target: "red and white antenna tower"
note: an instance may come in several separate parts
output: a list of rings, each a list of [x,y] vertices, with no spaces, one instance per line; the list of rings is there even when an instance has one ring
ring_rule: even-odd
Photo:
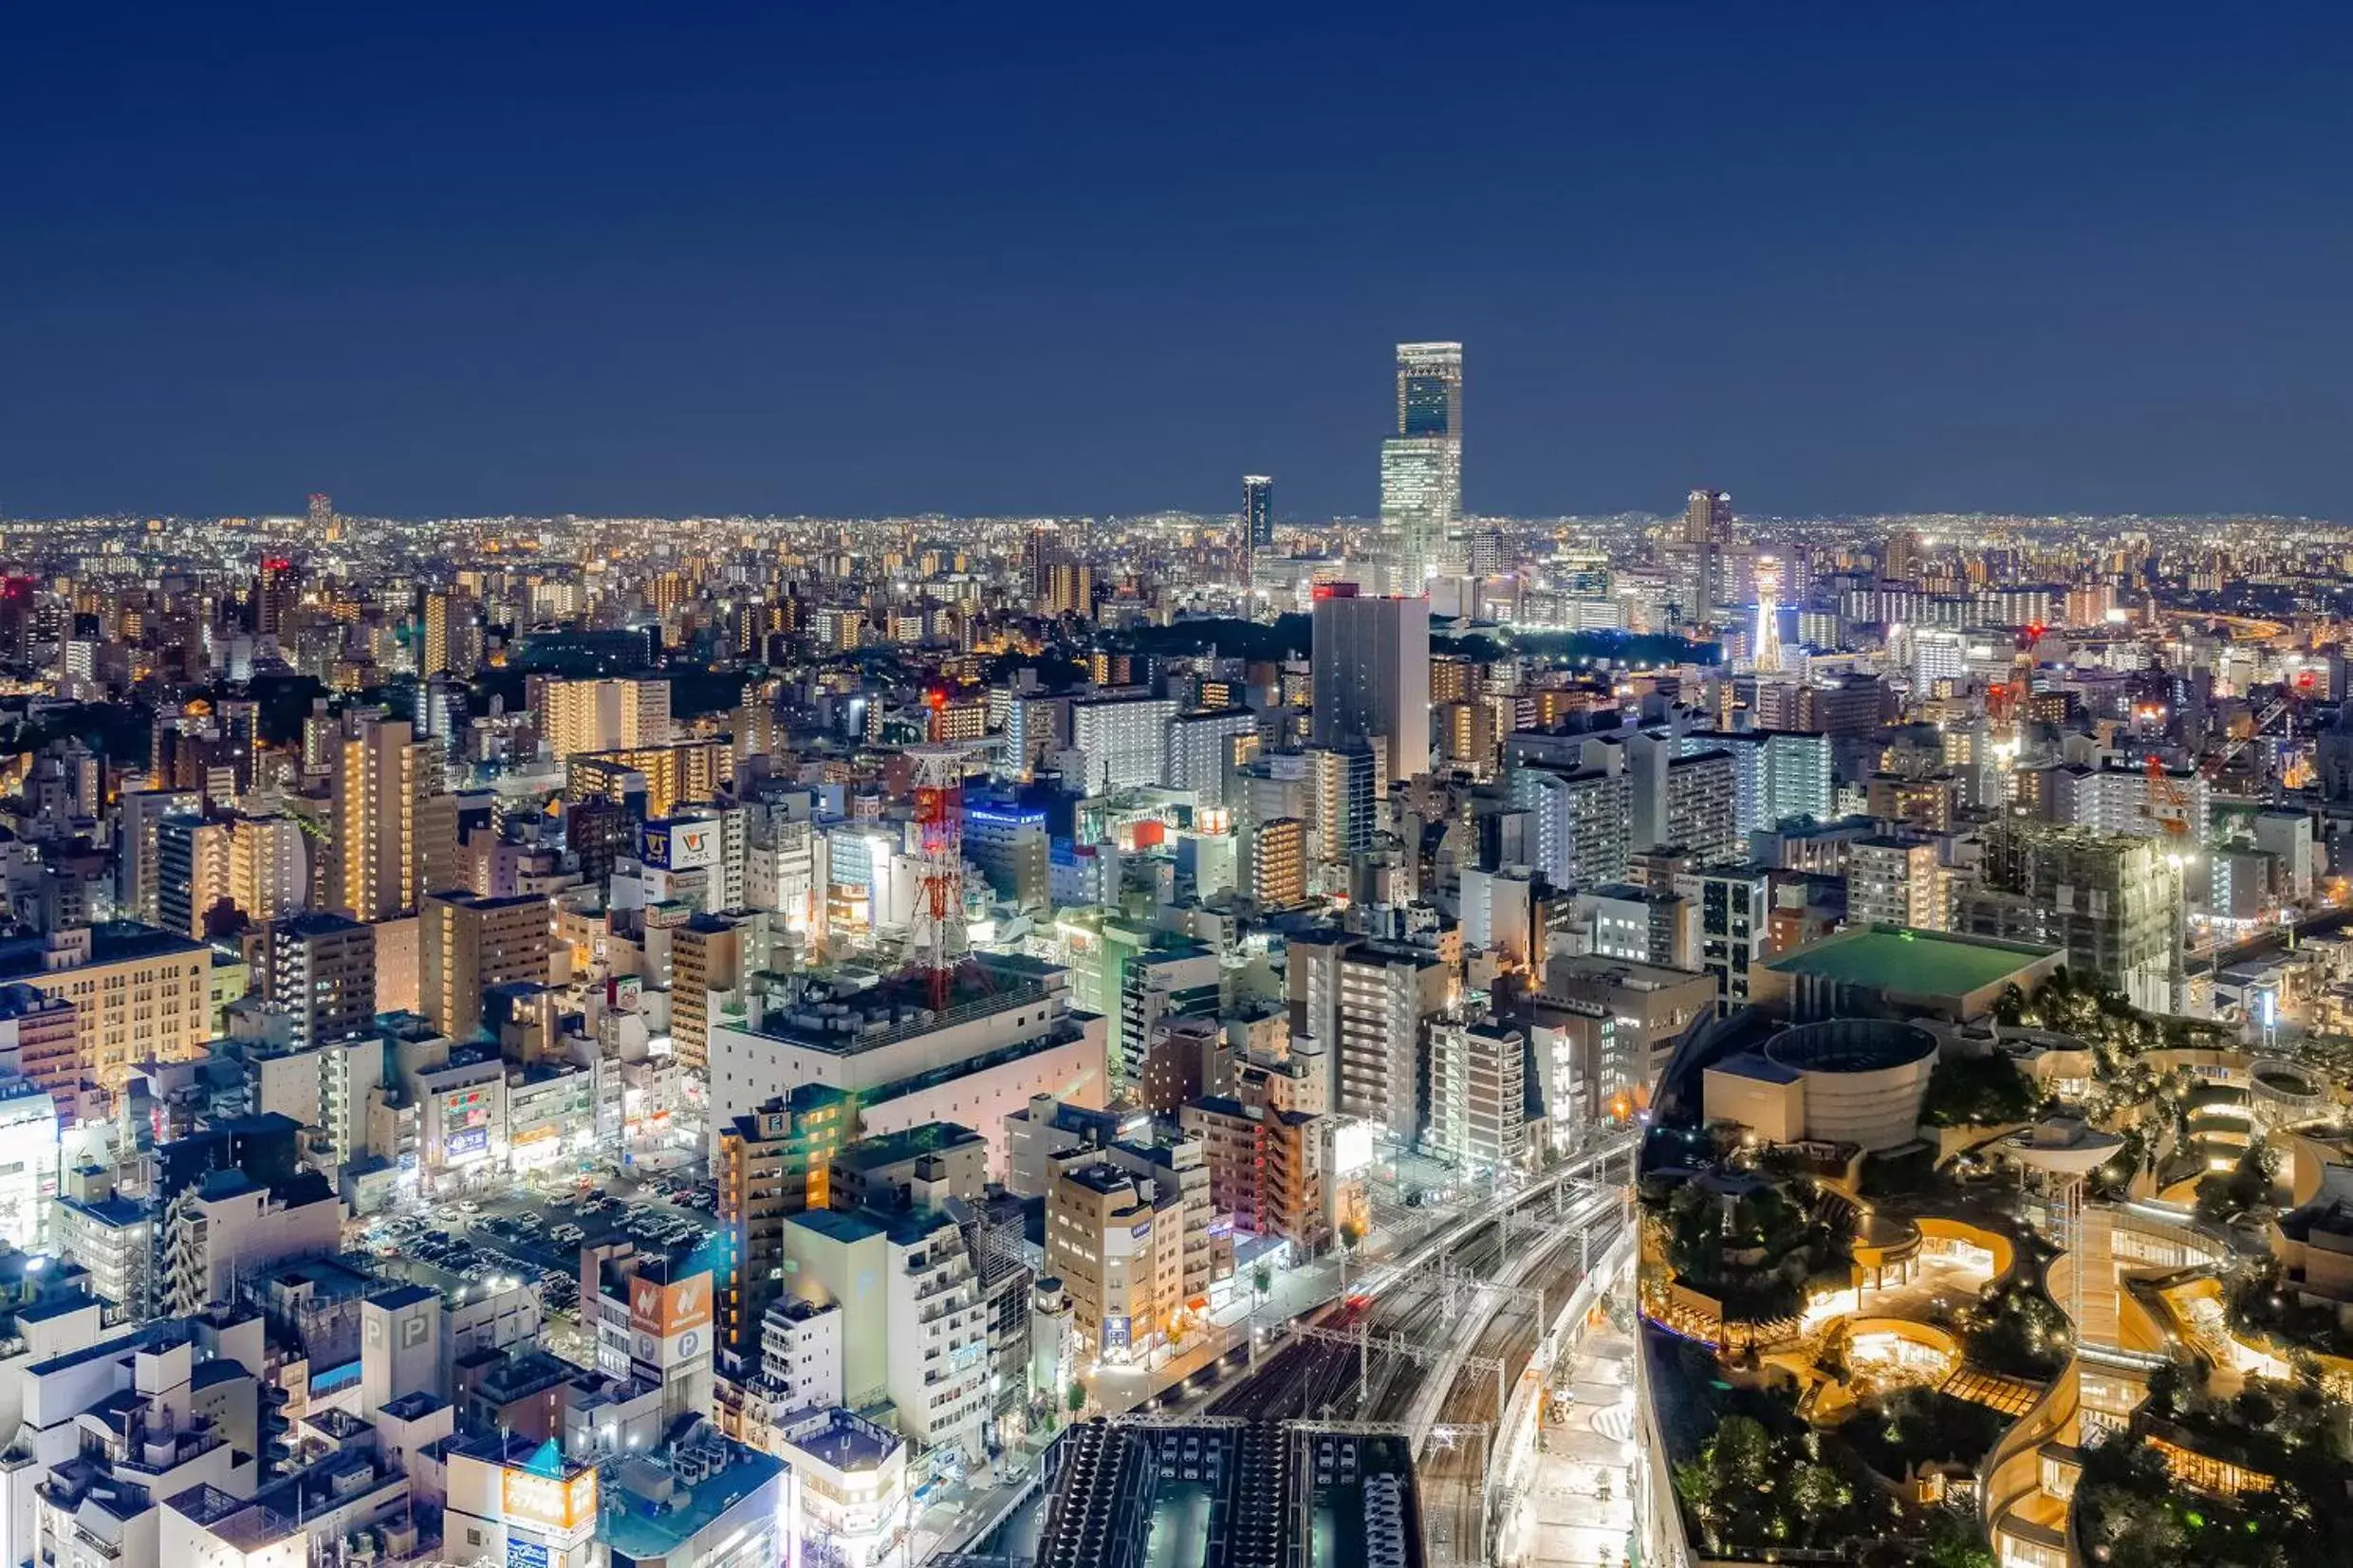
[[[928,743],[907,748],[916,769],[916,811],[919,891],[912,934],[917,965],[926,970],[935,1012],[946,1006],[954,967],[966,949],[962,892],[960,789],[971,745],[943,740],[946,692],[936,689],[926,695],[930,715]]]

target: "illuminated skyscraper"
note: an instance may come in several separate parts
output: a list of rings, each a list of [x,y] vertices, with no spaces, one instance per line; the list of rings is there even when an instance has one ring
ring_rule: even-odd
[[[1242,516],[1243,572],[1241,587],[1245,596],[1245,615],[1249,614],[1250,596],[1252,592],[1255,571],[1263,557],[1272,546],[1271,478],[1264,475],[1250,475],[1244,478],[1244,503]]]
[[[1685,619],[1699,623],[1712,623],[1724,601],[1726,552],[1732,541],[1732,514],[1728,492],[1703,489],[1690,491],[1684,526],[1684,543],[1694,561],[1693,601],[1686,609]]]
[[[1458,342],[1400,343],[1397,349],[1397,430],[1383,444],[1381,463],[1381,524],[1399,592],[1420,594],[1448,531],[1461,513],[1461,425],[1462,347]]]
[[[457,592],[433,592],[424,597],[422,634],[418,673],[428,675],[445,673],[468,678],[477,673],[481,660],[481,630],[479,609],[471,596]]]
[[[286,556],[272,556],[263,559],[255,593],[253,624],[257,632],[266,635],[276,635],[282,633],[287,615],[300,600],[301,585],[294,563]]]

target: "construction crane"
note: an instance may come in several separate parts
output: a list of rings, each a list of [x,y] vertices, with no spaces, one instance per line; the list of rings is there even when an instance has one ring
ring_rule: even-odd
[[[2228,740],[2224,745],[2207,763],[2206,769],[2210,778],[2220,773],[2271,723],[2290,710],[2293,694],[2284,692],[2268,700],[2258,711],[2247,735]]]

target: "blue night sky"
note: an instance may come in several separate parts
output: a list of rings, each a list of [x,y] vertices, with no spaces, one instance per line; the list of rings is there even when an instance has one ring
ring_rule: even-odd
[[[1487,513],[1667,508],[1706,482],[1751,511],[2252,509],[2353,516],[2346,364],[2353,355],[2353,26],[2345,6],[1977,5],[1247,6],[16,6],[0,30],[0,512],[293,510],[317,488],[355,513],[1232,509],[1243,471],[1272,472],[1284,517],[1371,512],[1397,339],[1465,341],[1466,503]]]

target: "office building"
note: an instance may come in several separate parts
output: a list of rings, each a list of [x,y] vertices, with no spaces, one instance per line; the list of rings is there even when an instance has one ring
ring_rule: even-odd
[[[1183,1307],[1181,1199],[1105,1158],[1057,1171],[1047,1198],[1045,1269],[1069,1292],[1079,1339],[1098,1359],[1116,1365],[1143,1361],[1169,1338]]]
[[[46,998],[62,999],[74,1006],[78,1029],[76,1074],[111,1090],[120,1090],[133,1063],[145,1061],[177,1061],[200,1059],[213,1033],[209,987],[212,954],[208,947],[177,933],[126,922],[77,928],[0,943],[0,983],[20,982]]]
[[[1239,532],[1242,547],[1241,586],[1245,595],[1245,618],[1254,618],[1253,585],[1258,565],[1270,557],[1273,545],[1272,478],[1261,475],[1249,475],[1243,479],[1243,503]]]
[[[1042,1090],[1098,1104],[1105,1096],[1107,1021],[1096,1011],[1075,1012],[1068,970],[1024,956],[978,952],[954,971],[945,1014],[934,1016],[927,976],[800,976],[774,994],[753,993],[743,1020],[714,1021],[711,1031],[710,1116],[714,1136],[727,1124],[809,1083],[855,1096],[862,1132],[872,1135],[944,1119],[974,1127],[992,1141],[991,1168],[1000,1169],[1003,1118]]]
[[[1405,781],[1428,773],[1430,762],[1430,673],[1428,607],[1425,599],[1362,596],[1353,583],[1336,583],[1320,586],[1313,600],[1311,640],[1313,745],[1331,749],[1370,743],[1380,754],[1387,780]]]
[[[1462,348],[1459,342],[1399,343],[1397,350],[1397,417],[1395,433],[1383,442],[1381,456],[1381,527],[1394,572],[1393,588],[1401,595],[1421,597],[1448,534],[1460,518],[1462,507]]]
[[[1771,879],[1765,867],[1740,862],[1722,862],[1677,875],[1676,888],[1695,911],[1697,952],[1695,966],[1714,978],[1725,1002],[1736,1005],[1749,1001],[1751,966],[1771,956]]]

